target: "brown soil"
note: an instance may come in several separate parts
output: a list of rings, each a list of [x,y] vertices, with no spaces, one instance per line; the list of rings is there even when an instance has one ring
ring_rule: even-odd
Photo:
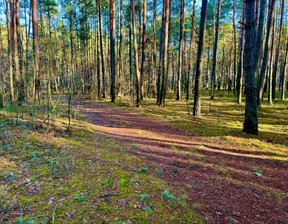
[[[192,133],[175,129],[158,121],[154,121],[149,117],[138,115],[122,110],[89,102],[84,102],[75,99],[74,104],[82,106],[81,112],[87,116],[89,122],[94,125],[96,131],[113,138],[120,145],[129,148],[126,152],[144,158],[150,171],[162,170],[163,174],[154,174],[166,181],[173,188],[188,195],[191,205],[191,209],[202,215],[207,223],[280,223],[288,223],[288,166],[287,162],[273,160],[272,156],[264,152],[250,150],[246,148],[234,147],[224,143],[210,143],[208,136],[206,141]],[[263,175],[259,177],[252,172],[254,167],[262,171]]]

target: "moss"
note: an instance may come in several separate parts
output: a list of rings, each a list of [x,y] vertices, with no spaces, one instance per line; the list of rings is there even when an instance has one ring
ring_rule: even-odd
[[[40,223],[42,218],[34,218],[43,213],[50,218],[55,210],[55,222],[74,223],[93,222],[98,219],[100,223],[107,222],[114,223],[116,218],[123,221],[128,220],[143,223],[149,222],[158,223],[166,223],[170,217],[172,223],[178,222],[185,223],[202,223],[198,215],[190,210],[188,199],[175,187],[171,187],[164,181],[153,175],[159,175],[149,167],[144,159],[125,153],[126,148],[117,144],[111,139],[95,134],[94,130],[84,119],[74,124],[71,137],[61,130],[65,129],[63,122],[68,122],[64,118],[56,119],[57,128],[53,129],[47,126],[40,130],[29,130],[29,135],[21,128],[12,126],[8,128],[11,133],[7,138],[11,143],[11,149],[13,153],[7,152],[2,156],[7,162],[9,169],[13,172],[19,171],[16,176],[14,186],[9,189],[7,197],[12,198],[17,195],[17,205],[20,210],[30,209],[29,217]],[[178,108],[167,109],[168,116],[160,119],[180,120],[186,113],[176,114]],[[168,188],[176,199],[163,203],[161,193]],[[150,194],[149,199],[143,204],[140,200],[140,194]],[[153,107],[160,118],[162,112],[157,107]],[[137,172],[141,167],[148,168],[148,172]],[[116,196],[100,198],[99,197],[110,193]],[[12,217],[11,221],[15,223],[17,217]],[[138,147],[136,143],[129,147]],[[77,200],[77,195],[84,200]],[[10,160],[14,160],[13,167]],[[123,150],[121,154],[118,149]],[[21,196],[18,195],[21,189]]]

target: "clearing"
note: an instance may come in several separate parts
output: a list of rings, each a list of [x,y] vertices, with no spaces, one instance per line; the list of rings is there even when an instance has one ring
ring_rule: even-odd
[[[215,104],[212,112],[207,105],[205,114],[207,118],[195,119],[187,115],[185,102],[173,105],[171,100],[166,109],[160,109],[148,102],[139,109],[126,107],[126,103],[122,102],[112,105],[105,101],[94,103],[77,98],[73,100],[75,107],[83,117],[73,122],[71,135],[65,131],[67,124],[64,105],[55,113],[54,126],[45,124],[39,127],[31,115],[26,115],[15,124],[13,108],[6,108],[5,118],[1,118],[1,139],[3,143],[1,147],[0,183],[1,197],[0,215],[2,223],[69,223],[209,223],[286,223],[288,219],[288,198],[287,125],[278,119],[278,123],[283,129],[282,133],[276,134],[272,131],[277,128],[277,122],[268,117],[273,125],[260,124],[260,135],[256,138],[240,134],[241,127],[233,117],[243,110],[242,106],[226,108],[230,113],[225,116],[225,106],[219,106],[218,117]],[[208,113],[216,114],[216,120],[209,119]],[[34,109],[34,113],[41,117],[41,109]],[[276,111],[284,105],[274,106]],[[266,113],[264,108],[260,113]],[[33,107],[26,107],[27,111]]]

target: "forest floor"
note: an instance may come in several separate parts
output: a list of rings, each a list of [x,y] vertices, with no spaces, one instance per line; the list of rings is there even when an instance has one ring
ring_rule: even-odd
[[[235,98],[223,91],[219,92],[215,101],[210,101],[207,96],[202,102],[203,118],[194,118],[189,115],[189,102],[176,102],[172,99],[167,100],[167,108],[160,108],[151,100],[145,100],[140,108],[129,107],[129,102],[124,99],[113,104],[106,101],[93,102],[77,98],[73,100],[74,109],[81,114],[80,120],[73,121],[71,134],[67,133],[66,128],[65,108],[55,112],[54,125],[43,124],[40,128],[39,122],[34,120],[32,114],[39,116],[44,113],[39,108],[31,112],[31,106],[26,108],[26,114],[15,124],[15,114],[11,108],[6,108],[5,117],[1,117],[1,138],[3,145],[0,154],[0,216],[4,223],[53,223],[148,223],[275,223],[284,224],[288,222],[288,116],[287,101],[278,101],[272,107],[264,104],[259,113],[259,136],[255,137],[241,133],[245,105],[235,105]]]

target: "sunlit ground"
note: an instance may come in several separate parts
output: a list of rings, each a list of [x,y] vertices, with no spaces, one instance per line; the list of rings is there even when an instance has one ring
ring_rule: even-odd
[[[140,108],[131,108],[129,103],[126,98],[119,99],[116,105],[134,112],[143,114],[147,116],[153,116],[155,119],[167,122],[177,128],[185,129],[194,133],[198,136],[209,136],[211,141],[216,141],[223,140],[246,146],[272,150],[284,148],[288,145],[288,100],[278,100],[280,97],[280,93],[277,93],[276,99],[273,105],[268,105],[266,95],[265,96],[262,106],[259,110],[258,116],[259,126],[259,136],[247,136],[242,133],[245,109],[245,98],[243,98],[241,105],[237,104],[237,99],[232,92],[224,91],[216,91],[214,102],[210,99],[207,91],[202,91],[202,103],[201,118],[195,118],[192,116],[193,110],[193,96],[187,103],[183,96],[183,101],[175,101],[171,92],[169,93],[165,108],[161,108],[155,105],[155,99],[145,99],[142,103]],[[114,105],[106,101],[110,105]]]
[[[71,136],[64,131],[68,125],[67,114],[67,104],[63,104],[54,113],[54,125],[45,125],[41,128],[35,128],[45,118],[45,107],[24,108],[24,116],[15,124],[17,114],[12,107],[5,108],[5,119],[1,114],[1,139],[3,144],[0,156],[0,199],[2,204],[0,214],[14,221],[24,216],[25,220],[44,221],[55,219],[55,223],[59,220],[82,222],[91,221],[97,218],[104,221],[128,221],[130,217],[141,222],[153,221],[158,222],[169,219],[171,223],[181,220],[199,220],[198,213],[213,222],[215,209],[225,206],[226,212],[220,211],[222,218],[232,217],[240,221],[253,221],[258,212],[258,204],[265,205],[265,214],[273,220],[283,220],[282,212],[287,208],[287,192],[288,120],[287,101],[276,101],[272,107],[264,103],[259,112],[259,136],[244,135],[241,131],[244,118],[244,104],[237,106],[235,97],[226,91],[217,91],[215,100],[211,101],[205,91],[202,103],[202,118],[195,118],[191,115],[193,108],[192,101],[175,102],[170,93],[164,109],[155,105],[155,99],[145,99],[140,108],[130,107],[130,101],[120,97],[115,105],[106,100],[99,100],[95,103],[78,105],[76,98],[74,108],[85,113],[72,122],[72,131]],[[167,125],[191,132],[187,137],[167,129]],[[98,197],[116,191],[118,196],[109,198],[110,202]],[[168,189],[176,201],[163,199],[163,194]],[[114,111],[115,107],[124,110],[124,112]],[[98,107],[97,105],[109,105],[113,107]],[[149,121],[156,121],[151,128]],[[145,116],[137,117],[132,114],[141,114]],[[242,216],[233,216],[236,212]]]

